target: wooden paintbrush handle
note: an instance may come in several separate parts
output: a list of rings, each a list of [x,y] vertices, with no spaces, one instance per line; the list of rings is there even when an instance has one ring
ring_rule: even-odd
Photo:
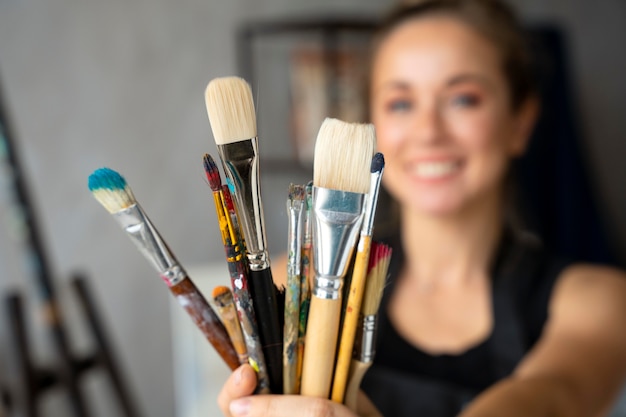
[[[360,241],[358,250],[355,261],[354,268],[345,310],[333,382],[331,399],[338,403],[343,403],[345,389],[347,382],[354,344],[354,340],[358,324],[358,320],[364,293],[369,257],[371,241],[371,237],[367,236],[362,236]]]
[[[179,303],[189,314],[196,325],[206,337],[229,367],[233,370],[239,366],[239,359],[228,334],[220,319],[194,284],[189,278],[185,278],[180,282],[170,287],[168,287]]]
[[[366,363],[355,360],[352,360],[350,368],[350,372],[348,384],[346,389],[345,398],[345,405],[349,408],[356,413],[357,407],[357,400],[361,382],[366,372],[370,368],[371,362]]]
[[[341,299],[331,300],[323,299],[313,296],[311,300],[305,343],[301,389],[301,395],[324,398],[329,397],[332,380],[341,308]]]

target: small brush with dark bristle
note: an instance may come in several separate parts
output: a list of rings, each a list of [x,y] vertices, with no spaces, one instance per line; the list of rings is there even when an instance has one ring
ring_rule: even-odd
[[[108,168],[96,169],[89,177],[88,184],[90,190],[95,197],[124,229],[146,258],[151,262],[180,304],[187,312],[195,323],[231,369],[236,369],[239,365],[239,360],[225,328],[219,318],[169,249],[167,245],[136,200],[130,188],[123,177],[115,171]]]
[[[384,158],[382,153],[376,153],[372,159],[370,170],[370,183],[359,240],[358,247],[346,303],[333,381],[331,399],[338,403],[343,403],[357,327],[360,310],[367,277],[374,220],[380,185],[384,168]]]
[[[271,385],[272,393],[280,394],[283,387],[282,379],[283,373],[282,360],[283,344],[282,311],[278,310],[277,289],[273,281],[266,238],[261,189],[258,143],[255,108],[251,88],[246,81],[238,77],[221,77],[211,80],[205,91],[205,98],[209,120],[225,174],[234,190],[233,196],[245,243],[245,249],[249,268],[250,286]]]
[[[356,336],[354,353],[350,368],[344,402],[351,410],[356,411],[356,404],[357,396],[362,379],[374,359],[377,322],[378,312],[386,280],[392,253],[390,246],[377,242],[373,242],[368,267],[368,272],[360,317],[359,331]]]
[[[329,397],[332,380],[341,311],[341,288],[358,235],[363,218],[364,206],[370,183],[370,168],[375,145],[375,134],[373,125],[348,123],[335,119],[326,119],[320,128],[315,145],[313,201],[314,220],[313,235],[313,259],[315,272],[305,342],[301,389],[301,395],[325,398]]]
[[[208,153],[203,156],[203,164],[208,181],[213,193],[216,212],[226,257],[234,300],[245,342],[249,362],[257,372],[258,383],[255,393],[270,393],[269,379],[258,328],[252,299],[249,292],[249,274],[242,246],[239,240],[229,213],[219,170],[212,157]]]

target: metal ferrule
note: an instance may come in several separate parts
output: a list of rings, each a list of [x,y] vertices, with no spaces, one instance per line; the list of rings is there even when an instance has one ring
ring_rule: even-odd
[[[173,286],[185,279],[187,275],[167,246],[141,207],[137,203],[129,207],[113,214],[113,216],[122,227],[141,252],[154,266],[169,286]]]
[[[361,230],[361,234],[371,236],[373,230],[376,207],[378,198],[382,174],[382,170],[377,172],[371,173],[370,182],[370,189],[366,199],[363,223]]]
[[[295,202],[288,202],[287,208],[289,219],[288,245],[289,261],[287,266],[288,270],[288,276],[299,276],[301,272],[301,260],[302,240],[303,228],[304,224],[303,211],[304,206],[303,201]]]
[[[311,224],[313,220],[312,205],[312,185],[307,184],[306,189],[306,195],[304,209],[305,211],[304,216],[303,245],[311,245],[312,239],[312,228]]]
[[[347,271],[349,260],[352,254],[361,224],[365,194],[313,187],[313,253],[315,272],[315,280],[312,291],[313,295],[325,299],[339,299],[343,278]]]
[[[266,239],[263,212],[260,189],[259,162],[258,153],[258,142],[257,137],[217,146],[222,162],[225,173],[235,190],[234,197],[243,231],[250,270],[262,270],[269,267],[269,259],[266,248]]]
[[[367,363],[371,362],[374,358],[375,354],[375,347],[377,315],[369,315],[367,316],[361,316],[361,322],[362,324],[359,329],[355,342],[354,350],[355,356],[360,362]]]

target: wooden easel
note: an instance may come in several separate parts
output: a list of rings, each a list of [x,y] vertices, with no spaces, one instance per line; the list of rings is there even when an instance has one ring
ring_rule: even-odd
[[[121,414],[126,417],[141,417],[133,400],[109,342],[103,323],[96,306],[86,278],[79,275],[72,277],[72,284],[88,324],[95,345],[91,353],[80,358],[72,351],[53,283],[51,269],[39,230],[24,174],[20,166],[14,139],[9,128],[7,113],[0,88],[0,149],[4,150],[13,183],[14,201],[24,219],[26,234],[26,248],[33,263],[34,279],[40,294],[39,311],[50,334],[57,358],[55,366],[48,367],[37,365],[32,353],[28,335],[28,325],[24,317],[24,295],[14,291],[6,296],[6,313],[10,323],[11,337],[18,360],[20,375],[19,389],[23,392],[24,403],[21,407],[14,402],[9,387],[2,387],[3,399],[9,415],[20,407],[26,417],[39,417],[38,405],[42,395],[51,388],[61,387],[68,395],[72,414],[76,417],[89,417],[88,403],[81,389],[81,377],[88,371],[101,368],[107,373],[120,406]],[[0,163],[2,163],[2,152],[0,152]]]

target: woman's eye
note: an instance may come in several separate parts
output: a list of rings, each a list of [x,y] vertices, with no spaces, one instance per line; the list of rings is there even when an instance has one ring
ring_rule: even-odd
[[[480,102],[480,98],[473,94],[460,94],[452,97],[451,103],[453,106],[464,107],[468,108],[477,106]]]
[[[460,94],[452,97],[452,105],[460,107],[475,107],[480,103],[480,99],[477,95],[473,94]]]
[[[401,112],[410,110],[412,105],[410,101],[406,100],[393,100],[387,106],[390,111],[397,112]]]

